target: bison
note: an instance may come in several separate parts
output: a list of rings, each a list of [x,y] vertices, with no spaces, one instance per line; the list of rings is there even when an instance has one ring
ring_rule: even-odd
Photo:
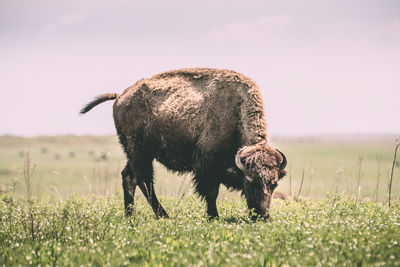
[[[115,99],[113,114],[116,130],[121,144],[127,157],[127,163],[121,174],[124,194],[125,214],[130,215],[134,213],[134,202],[135,188],[139,187],[154,211],[157,217],[169,217],[154,193],[152,160],[156,159],[173,172],[192,172],[195,190],[207,205],[207,213],[210,218],[218,217],[216,201],[221,183],[230,189],[241,190],[253,217],[268,218],[272,194],[278,182],[285,174],[286,158],[284,154],[268,144],[262,97],[259,88],[251,79],[235,71],[204,68],[194,68],[166,72],[140,80],[120,94],[102,94],[83,107],[80,113],[84,114],[102,102]]]

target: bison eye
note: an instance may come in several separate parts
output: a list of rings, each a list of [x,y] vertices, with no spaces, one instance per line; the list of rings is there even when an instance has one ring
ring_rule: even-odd
[[[246,178],[247,182],[251,182],[250,183],[254,181],[254,179],[252,177],[245,175],[245,180]]]

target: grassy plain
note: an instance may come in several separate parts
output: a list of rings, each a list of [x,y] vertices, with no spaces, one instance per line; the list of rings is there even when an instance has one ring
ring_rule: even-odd
[[[392,208],[387,208],[387,187],[394,147],[392,139],[356,140],[297,139],[277,138],[271,141],[288,156],[288,175],[276,189],[286,194],[298,195],[304,170],[303,184],[299,201],[273,200],[271,213],[273,220],[266,222],[253,222],[249,220],[248,211],[239,194],[222,189],[218,201],[220,219],[210,222],[205,219],[205,206],[193,194],[190,184],[190,175],[178,176],[154,162],[158,195],[171,218],[157,220],[138,190],[136,206],[137,215],[130,218],[123,217],[123,203],[121,193],[120,171],[124,167],[125,159],[115,137],[69,136],[25,138],[2,136],[0,143],[0,265],[7,266],[45,265],[62,266],[161,266],[185,266],[189,265],[206,266],[299,266],[340,266],[347,265],[400,266],[400,170],[396,166],[393,187]],[[26,190],[24,167],[28,150],[34,170],[31,176],[32,196]],[[360,185],[357,189],[358,177]]]
[[[34,195],[38,197],[45,197],[57,191],[60,197],[64,199],[73,193],[80,195],[117,195],[121,193],[120,171],[124,168],[126,160],[116,137],[108,136],[101,137],[95,136],[63,136],[26,138],[3,136],[0,140],[0,185],[11,187],[16,179],[16,195],[22,195],[25,189],[23,171],[25,155],[29,150],[32,161],[36,166],[32,181]],[[352,137],[352,140],[333,138],[303,138],[299,139],[287,138],[274,138],[271,142],[288,156],[288,174],[276,189],[286,194],[298,195],[304,170],[303,186],[300,195],[317,199],[323,199],[328,192],[347,193],[354,194],[358,192],[363,197],[382,200],[387,196],[388,183],[393,156],[394,144],[394,138],[380,138]],[[160,197],[180,197],[192,194],[190,184],[190,175],[179,176],[166,170],[161,164],[154,161],[156,185],[156,190]],[[400,173],[398,166],[394,175],[393,192],[400,193]],[[221,187],[220,199],[232,198],[239,199],[239,194],[228,192]],[[360,178],[360,187],[356,188],[358,177]],[[363,159],[360,168],[359,159],[362,154]],[[379,164],[378,157],[382,158]]]

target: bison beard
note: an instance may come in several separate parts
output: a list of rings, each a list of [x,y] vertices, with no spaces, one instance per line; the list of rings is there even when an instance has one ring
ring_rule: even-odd
[[[134,196],[137,185],[153,209],[157,217],[169,217],[158,200],[154,191],[152,162],[155,158],[171,170],[179,172],[192,172],[196,191],[206,202],[208,216],[212,218],[218,217],[216,202],[220,184],[224,184],[228,188],[242,191],[249,208],[259,217],[268,218],[272,194],[278,182],[285,174],[286,158],[283,153],[268,145],[266,125],[261,94],[256,84],[248,78],[234,71],[196,68],[165,72],[137,82],[120,94],[102,94],[81,109],[82,115],[104,101],[116,99],[113,109],[113,114],[118,137],[129,160],[121,174],[124,193],[125,210],[127,215],[134,214]]]

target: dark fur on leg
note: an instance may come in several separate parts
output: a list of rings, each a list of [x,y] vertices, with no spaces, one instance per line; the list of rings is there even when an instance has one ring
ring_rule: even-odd
[[[127,164],[121,173],[122,177],[122,182],[124,194],[124,198],[125,214],[126,216],[130,216],[134,214],[134,198],[136,186],[136,182],[131,174],[129,167],[129,166],[128,162]]]
[[[157,218],[169,218],[169,216],[160,203],[155,193],[154,188],[153,182],[148,181],[143,183],[139,184],[139,187],[146,198],[148,202],[151,206]]]
[[[207,203],[207,213],[209,217],[210,220],[219,218],[219,217],[216,205],[216,200],[218,196],[219,190],[219,185],[214,189],[209,191],[205,197],[205,199]]]

